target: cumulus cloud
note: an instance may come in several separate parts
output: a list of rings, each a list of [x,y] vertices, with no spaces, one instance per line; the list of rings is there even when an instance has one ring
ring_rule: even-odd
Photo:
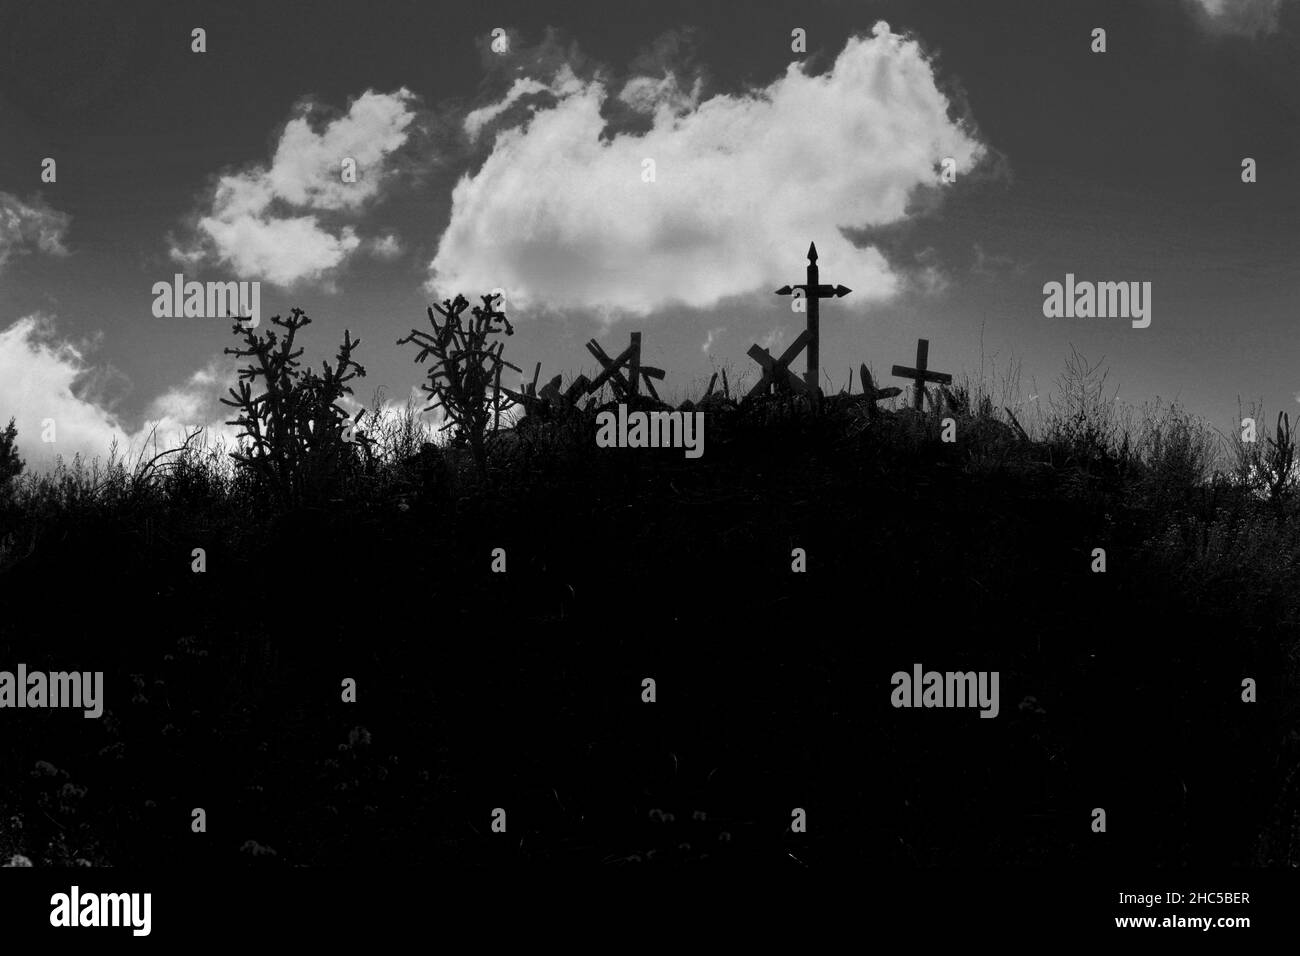
[[[1246,35],[1251,36],[1273,32],[1278,28],[1280,10],[1283,0],[1189,0],[1199,15],[1200,22],[1213,33]]]
[[[302,281],[322,280],[364,245],[354,221],[377,198],[389,173],[393,155],[407,140],[409,126],[415,118],[414,95],[404,88],[390,94],[368,91],[353,101],[346,113],[320,125],[315,105],[302,103],[283,130],[271,162],[219,177],[205,212],[197,216],[189,240],[172,244],[171,257],[184,264],[221,263],[231,268],[238,278],[263,280],[287,287]],[[344,182],[341,173],[345,158],[356,161],[356,182]]]
[[[154,400],[143,424],[132,431],[85,386],[100,371],[89,362],[84,347],[57,338],[52,317],[38,314],[21,318],[0,333],[0,428],[13,416],[18,430],[18,448],[32,471],[48,467],[60,454],[67,462],[80,453],[86,459],[106,456],[115,439],[121,452],[143,449],[151,433],[156,434],[160,450],[193,426],[205,426],[210,441],[222,436],[232,447],[237,429],[224,424],[218,397],[225,392],[217,362],[194,373],[188,380]],[[53,442],[42,441],[48,423],[53,423]]]
[[[168,436],[197,427],[206,429],[210,441],[219,437],[232,447],[237,441],[238,427],[225,424],[225,419],[234,417],[236,410],[220,404],[220,398],[228,396],[228,388],[238,375],[232,360],[215,359],[206,366],[193,372],[182,384],[173,387],[153,400],[146,412],[146,420],[151,428],[157,423],[159,434]]]
[[[563,94],[568,94],[580,91],[581,85],[568,67],[564,66],[553,83],[546,83],[527,77],[517,79],[503,98],[498,102],[475,110],[466,115],[463,125],[466,133],[471,141],[476,140],[484,129],[495,121],[523,99],[536,94],[551,92]]]
[[[49,470],[58,456],[68,463],[78,454],[85,460],[106,459],[115,441],[120,455],[133,462],[142,452],[147,457],[178,446],[195,427],[203,430],[198,442],[210,448],[222,442],[229,451],[238,446],[240,428],[226,423],[238,414],[237,410],[222,404],[237,376],[237,362],[233,357],[219,356],[149,402],[139,427],[130,427],[91,387],[104,368],[89,359],[93,343],[77,344],[58,337],[53,317],[34,313],[0,330],[0,431],[13,416],[18,432],[18,448],[30,472]],[[363,407],[379,416],[366,415],[363,427],[370,431],[399,431],[409,412],[432,434],[446,421],[441,408],[425,412],[428,396],[414,385],[402,401],[387,400],[377,393],[369,403],[345,394],[338,403],[352,416]],[[42,440],[52,421],[54,441]]]
[[[70,216],[53,209],[38,197],[26,203],[10,193],[0,192],[0,268],[14,255],[23,253],[35,248],[48,254],[67,255],[63,240],[70,223]]]
[[[503,287],[516,309],[591,309],[607,320],[644,315],[676,304],[704,310],[731,296],[768,291],[795,278],[810,240],[816,241],[826,275],[854,289],[846,304],[861,307],[896,294],[904,283],[875,246],[853,244],[840,230],[886,225],[913,213],[907,202],[919,186],[941,187],[938,163],[950,155],[967,172],[985,156],[985,149],[951,111],[920,45],[878,23],[870,36],[851,38],[828,72],[813,77],[797,62],[765,88],[700,100],[698,84],[687,92],[675,77],[632,77],[615,98],[651,119],[648,131],[608,133],[601,110],[612,95],[600,79],[582,80],[561,69],[550,83],[521,78],[499,103],[468,115],[465,132],[477,137],[490,123],[497,128],[492,150],[477,173],[464,175],[453,190],[451,219],[432,261],[426,288],[441,297]],[[655,181],[643,182],[644,159],[655,160]]]
[[[619,94],[619,100],[638,112],[650,114],[665,112],[670,116],[687,112],[697,107],[702,85],[699,79],[688,93],[681,88],[679,79],[670,72],[659,78],[644,76],[633,77],[624,86]]]

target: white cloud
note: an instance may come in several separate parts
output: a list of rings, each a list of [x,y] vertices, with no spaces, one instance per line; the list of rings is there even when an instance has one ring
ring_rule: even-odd
[[[224,394],[217,363],[194,373],[185,383],[154,400],[143,426],[130,432],[114,413],[92,399],[81,385],[97,371],[79,346],[57,339],[51,317],[37,314],[22,318],[0,332],[0,428],[7,424],[11,415],[16,421],[19,448],[30,470],[49,468],[57,454],[69,462],[77,453],[88,459],[106,456],[114,439],[123,453],[142,449],[154,426],[160,450],[178,443],[173,441],[194,425],[208,426],[209,441],[223,436],[231,446],[237,429],[222,424],[227,408],[216,403],[217,393]],[[55,442],[41,441],[47,419],[53,421]]]
[[[632,108],[643,113],[657,114],[662,111],[674,115],[688,112],[697,108],[702,83],[698,80],[689,94],[681,90],[679,80],[670,73],[658,79],[645,76],[634,77],[627,82],[619,95],[619,99]]]
[[[707,330],[705,342],[701,345],[701,351],[707,354],[714,344],[716,337],[725,331],[725,327],[714,328]]]
[[[302,104],[284,128],[271,163],[220,177],[213,191],[208,212],[198,216],[190,242],[174,244],[170,252],[176,261],[191,265],[206,261],[228,264],[240,279],[257,279],[288,287],[302,281],[319,281],[342,264],[363,245],[352,220],[378,196],[389,170],[392,154],[408,140],[407,128],[414,119],[413,94],[403,88],[391,94],[368,91],[353,101],[347,113],[313,129],[313,104]],[[357,182],[342,181],[342,161],[350,158],[356,162]]]
[[[506,95],[499,102],[470,112],[464,120],[464,129],[471,140],[476,140],[484,127],[495,120],[524,96],[549,91],[551,86],[530,78],[519,78],[512,86]]]
[[[404,400],[384,399],[376,406],[373,401],[364,402],[351,395],[343,395],[338,403],[350,417],[354,417],[358,411],[364,408],[366,413],[362,421],[363,430],[373,434],[379,429],[400,427],[409,411],[414,412],[417,421],[433,433],[445,423],[445,411],[440,407],[426,411],[430,397],[417,386],[412,386]],[[373,419],[377,413],[379,421]]]
[[[26,203],[10,193],[0,192],[0,267],[4,266],[12,255],[27,252],[33,247],[48,254],[68,255],[63,240],[71,219],[70,215],[53,210],[38,197]]]
[[[371,255],[384,260],[390,260],[396,258],[402,254],[403,248],[400,240],[396,233],[390,232],[369,241],[367,248]]]
[[[225,424],[225,419],[233,419],[238,413],[236,409],[220,404],[220,398],[228,397],[230,383],[235,381],[237,374],[230,359],[215,359],[206,366],[194,372],[183,384],[176,386],[154,399],[146,413],[146,419],[151,425],[158,422],[158,434],[168,436],[197,427],[205,428],[211,441],[221,436],[232,447],[236,442],[240,428]]]
[[[1224,34],[1257,35],[1272,32],[1278,28],[1280,10],[1283,0],[1190,0],[1197,10],[1202,24],[1212,32]]]
[[[498,130],[492,152],[477,173],[463,177],[454,189],[451,219],[430,267],[427,289],[441,297],[503,287],[515,308],[591,309],[611,321],[624,315],[641,316],[677,303],[704,310],[731,296],[767,291],[799,277],[808,242],[816,240],[825,277],[854,289],[845,304],[860,307],[896,294],[903,282],[875,247],[856,248],[839,229],[886,225],[903,219],[915,187],[941,185],[935,163],[950,155],[967,171],[985,155],[982,145],[948,115],[949,106],[920,47],[880,23],[869,37],[851,38],[827,74],[809,77],[797,62],[765,88],[741,95],[718,95],[699,103],[673,80],[634,78],[622,88],[622,100],[654,118],[645,134],[620,133],[601,139],[607,90],[599,80],[582,81],[565,74],[547,88],[552,95],[520,107],[527,116]],[[499,105],[469,115],[466,132],[476,133],[538,84],[520,79]],[[655,159],[656,182],[642,182],[642,161]]]

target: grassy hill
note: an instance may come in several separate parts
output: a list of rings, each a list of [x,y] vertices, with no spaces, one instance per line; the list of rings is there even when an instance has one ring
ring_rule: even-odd
[[[153,464],[70,465],[9,481],[0,512],[0,668],[105,671],[105,717],[39,710],[7,710],[0,751],[0,856],[45,865],[331,865],[373,863],[620,865],[631,861],[817,868],[952,865],[1296,865],[1298,861],[1300,531],[1286,431],[1225,445],[1175,407],[1122,422],[1084,373],[1024,433],[975,381],[920,413],[847,395],[704,401],[706,454],[691,461],[678,449],[599,449],[594,411],[542,409],[487,442],[485,475],[465,449],[428,443],[415,418],[371,431],[377,442],[290,501],[278,499],[218,450],[192,445]],[[1000,714],[891,707],[891,674],[924,668],[1000,672]],[[794,807],[807,810],[808,832],[789,832]],[[507,810],[507,833],[490,832],[495,807]],[[1258,681],[1258,703],[1241,701],[1245,677]],[[206,810],[207,833],[191,832],[191,810]],[[1107,810],[1107,832],[1091,832],[1095,807]],[[343,679],[356,680],[356,703],[341,701]],[[641,701],[644,677],[656,680],[656,702]],[[805,551],[807,571],[791,570],[795,548]],[[492,571],[495,548],[505,549],[505,573]]]

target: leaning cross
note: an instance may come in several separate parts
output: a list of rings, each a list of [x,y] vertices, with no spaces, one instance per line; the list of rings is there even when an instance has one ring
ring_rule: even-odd
[[[664,380],[665,370],[641,364],[641,332],[633,332],[630,336],[630,346],[612,360],[593,338],[586,347],[603,367],[602,373],[586,386],[588,394],[595,394],[606,381],[610,382],[617,397],[621,400],[626,401],[637,398],[639,384],[644,384],[651,397],[656,401],[660,401],[651,379]],[[622,372],[625,368],[627,375],[625,379]]]
[[[929,371],[927,367],[929,340],[919,339],[917,348],[916,367],[912,368],[898,365],[893,365],[892,374],[896,377],[912,379],[915,386],[914,408],[921,411],[926,393],[925,382],[951,384],[952,378],[951,374]]]
[[[809,334],[806,329],[779,358],[775,358],[764,348],[756,344],[751,346],[747,354],[762,367],[763,371],[760,378],[747,394],[746,398],[762,393],[773,387],[788,387],[803,394],[816,395],[813,391],[789,369],[789,365],[806,344]]]
[[[901,393],[901,388],[894,387],[877,388],[867,366],[863,362],[860,366],[860,378],[864,396],[872,405],[881,400],[894,397]]]
[[[806,283],[798,286],[784,286],[775,293],[779,295],[791,295],[797,290],[802,290],[807,303],[807,371],[805,377],[805,382],[815,395],[818,388],[819,368],[819,302],[821,298],[840,297],[850,294],[851,290],[842,285],[831,286],[826,284],[819,284],[818,259],[815,243],[809,243]]]

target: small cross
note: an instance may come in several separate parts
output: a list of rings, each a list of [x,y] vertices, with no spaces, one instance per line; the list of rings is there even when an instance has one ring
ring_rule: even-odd
[[[912,379],[915,386],[914,408],[921,411],[926,393],[925,382],[951,384],[952,378],[951,374],[929,371],[927,367],[929,340],[919,339],[917,348],[916,368],[894,365],[891,373],[896,377]]]
[[[623,401],[637,400],[639,392],[639,385],[644,383],[650,395],[656,402],[660,401],[651,379],[664,380],[665,370],[649,366],[644,366],[640,364],[641,344],[641,332],[633,332],[630,336],[630,346],[612,360],[593,338],[586,347],[603,367],[604,371],[586,386],[587,394],[595,394],[606,381],[610,381],[617,398]],[[628,373],[625,379],[621,369]]]
[[[864,396],[873,404],[878,401],[896,396],[901,393],[901,388],[894,387],[877,388],[867,366],[863,362],[860,366],[860,378]]]

